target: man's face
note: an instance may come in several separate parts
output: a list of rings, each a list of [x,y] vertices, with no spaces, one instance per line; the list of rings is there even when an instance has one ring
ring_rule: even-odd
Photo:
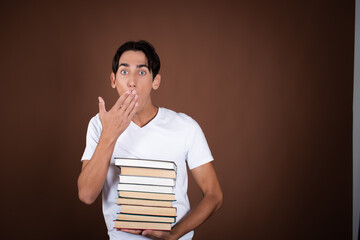
[[[116,75],[112,73],[111,76],[111,83],[112,87],[116,88],[120,96],[127,90],[136,90],[138,97],[139,109],[140,111],[145,107],[151,102],[150,94],[152,89],[156,90],[159,86],[160,82],[160,75],[157,75],[153,82],[152,74],[148,67],[147,59],[145,55],[142,51],[134,51],[125,51],[121,56],[119,60],[119,66]]]

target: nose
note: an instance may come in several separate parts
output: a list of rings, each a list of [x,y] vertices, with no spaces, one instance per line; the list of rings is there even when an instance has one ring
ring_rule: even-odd
[[[129,76],[128,83],[127,83],[129,90],[131,90],[135,89],[136,85],[135,83],[136,81],[136,77],[134,75],[130,75],[132,76]]]

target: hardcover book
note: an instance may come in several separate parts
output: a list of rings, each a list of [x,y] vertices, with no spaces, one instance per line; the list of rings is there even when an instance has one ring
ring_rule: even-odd
[[[133,176],[119,175],[119,181],[120,183],[137,184],[151,185],[166,186],[175,186],[175,179],[167,178],[151,177],[137,176]]]
[[[136,214],[146,215],[161,216],[168,216],[175,217],[177,216],[176,209],[175,207],[158,207],[146,206],[126,205],[121,205],[121,213]]]
[[[177,171],[176,170],[176,164],[172,161],[156,160],[142,159],[122,158],[115,157],[115,165],[121,167],[129,166],[134,167],[154,168],[161,169],[168,169]]]
[[[119,197],[130,198],[145,199],[156,200],[160,200],[175,201],[175,194],[171,193],[170,194],[156,193],[139,192],[129,191],[118,191],[118,193]]]
[[[170,231],[171,229],[171,223],[167,223],[149,222],[142,222],[124,221],[116,220],[115,223],[115,228],[137,229],[150,229],[155,230]]]
[[[118,186],[118,190],[129,191],[147,192],[158,193],[173,193],[173,187],[163,186],[144,185],[136,184],[129,184],[119,183]]]
[[[137,205],[146,206],[165,207],[172,207],[172,203],[171,201],[155,200],[136,199],[133,198],[117,198],[117,199],[116,203],[120,205],[126,204],[124,205]]]
[[[120,174],[123,175],[133,175],[137,176],[156,177],[171,178],[175,179],[176,177],[176,171],[174,170],[157,169],[151,168],[131,167],[121,167],[120,170]]]
[[[133,214],[129,214],[119,213],[117,216],[117,220],[135,221],[148,222],[157,222],[170,223],[174,223],[175,221],[175,217],[156,216],[143,215]]]

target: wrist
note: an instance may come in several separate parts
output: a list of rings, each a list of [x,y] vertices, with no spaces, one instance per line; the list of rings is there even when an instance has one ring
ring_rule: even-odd
[[[111,135],[106,133],[107,132],[102,132],[99,140],[99,145],[101,142],[102,146],[103,144],[109,146],[115,145],[116,142],[118,137],[115,137]]]
[[[180,235],[179,234],[176,230],[176,228],[172,228],[170,232],[169,233],[170,238],[168,239],[172,240],[176,240],[180,238],[182,236]]]

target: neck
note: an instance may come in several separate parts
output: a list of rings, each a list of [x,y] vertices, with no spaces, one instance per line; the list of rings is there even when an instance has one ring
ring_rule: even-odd
[[[142,127],[146,125],[148,123],[156,116],[158,111],[158,107],[152,104],[151,101],[144,107],[144,108],[138,111],[134,116],[132,120],[134,123],[140,127]]]

